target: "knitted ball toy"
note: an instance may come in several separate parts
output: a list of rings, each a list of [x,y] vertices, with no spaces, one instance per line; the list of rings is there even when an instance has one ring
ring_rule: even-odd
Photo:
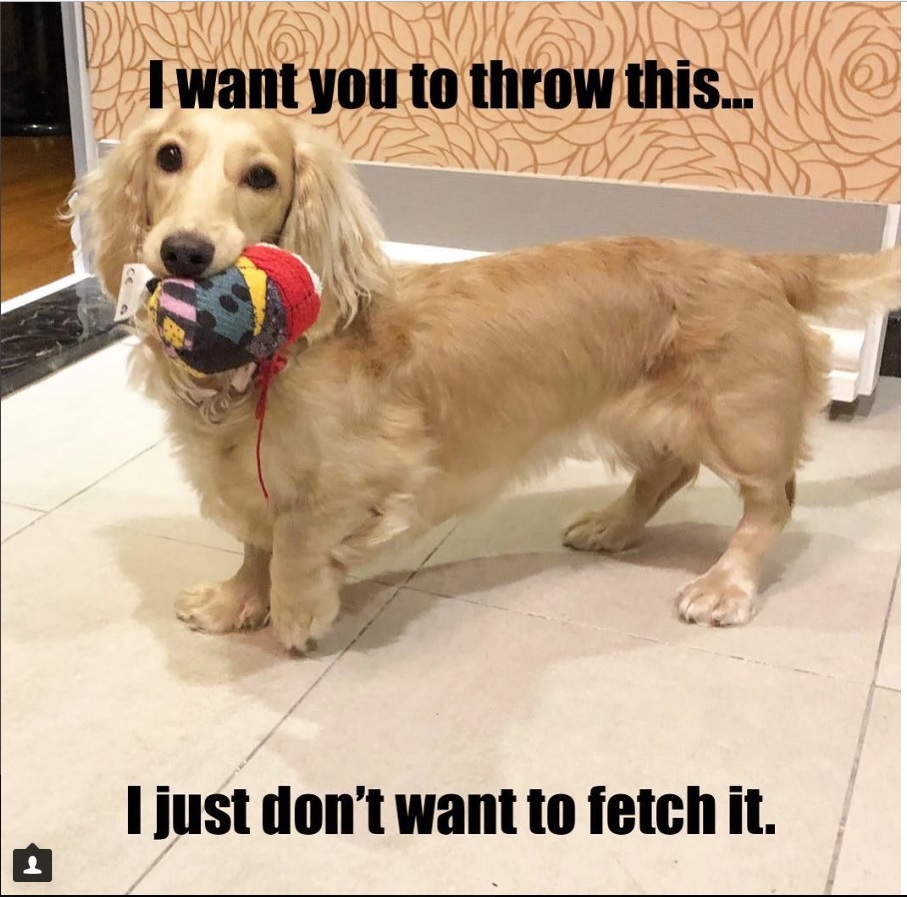
[[[165,352],[196,377],[226,372],[271,358],[298,338],[314,324],[320,310],[321,283],[313,270],[298,256],[268,244],[256,244],[245,249],[234,265],[210,277],[201,279],[167,278],[148,286],[152,289],[148,307],[160,335]]]

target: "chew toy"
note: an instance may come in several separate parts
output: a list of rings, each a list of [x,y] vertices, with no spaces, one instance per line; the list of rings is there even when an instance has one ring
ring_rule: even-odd
[[[321,283],[313,270],[298,256],[267,244],[256,244],[245,249],[234,265],[215,275],[197,280],[170,277],[149,285],[151,293],[147,303],[166,353],[194,377],[200,378],[256,365],[255,381],[260,391],[256,411],[259,424],[256,446],[256,458],[260,485],[265,498],[269,498],[261,467],[261,444],[268,391],[271,381],[287,362],[281,353],[315,323],[320,310]]]
[[[280,351],[297,340],[315,321],[320,310],[320,281],[310,267],[297,256],[267,244],[257,244],[246,248],[234,265],[210,277],[197,280],[169,278],[160,281],[153,289],[148,305],[166,353],[195,377],[223,373],[274,358]]]

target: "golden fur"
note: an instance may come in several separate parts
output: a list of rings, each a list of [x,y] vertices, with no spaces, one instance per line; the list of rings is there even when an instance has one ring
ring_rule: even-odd
[[[233,580],[196,587],[178,599],[177,614],[197,629],[222,631],[269,622],[284,646],[302,648],[335,620],[344,573],[398,535],[414,533],[488,501],[519,476],[544,468],[579,449],[615,455],[635,473],[626,493],[608,508],[584,513],[564,531],[568,546],[617,552],[639,540],[647,520],[704,465],[739,486],[745,512],[723,558],[681,592],[677,607],[685,620],[712,624],[744,623],[752,615],[760,557],[791,515],[796,467],[806,454],[804,432],[808,418],[825,403],[828,345],[801,317],[847,306],[865,311],[899,302],[899,255],[751,255],[734,249],[646,237],[595,239],[528,249],[452,264],[391,267],[381,250],[381,229],[350,167],[323,135],[271,113],[169,110],[150,118],[78,186],[72,208],[88,213],[95,262],[108,292],[117,289],[122,264],[139,259],[161,275],[160,240],[176,230],[192,230],[212,239],[218,251],[207,273],[231,264],[244,245],[269,238],[304,256],[324,278],[323,311],[305,346],[296,347],[270,390],[262,465],[271,500],[264,499],[255,470],[256,391],[229,392],[224,376],[203,383],[222,392],[218,414],[204,413],[186,398],[187,380],[165,357],[149,324],[139,318],[144,343],[136,350],[135,375],[144,388],[166,407],[177,453],[200,496],[202,511],[245,543],[245,561]],[[169,175],[155,167],[155,150],[170,141],[183,147],[184,169]],[[269,191],[252,191],[242,180],[252,163],[271,166],[278,184]]]

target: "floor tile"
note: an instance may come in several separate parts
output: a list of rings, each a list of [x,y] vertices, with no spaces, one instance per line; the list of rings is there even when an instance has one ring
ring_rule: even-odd
[[[4,399],[0,406],[0,421],[4,436],[0,453],[0,497],[3,501],[49,511],[159,441],[164,435],[163,413],[127,383],[128,345],[121,344],[110,347],[71,366],[64,371]]]
[[[356,583],[345,591],[347,611],[325,642],[311,655],[293,658],[280,649],[270,631],[211,637],[187,630],[172,614],[175,594],[195,579],[223,579],[234,572],[238,559],[229,553],[138,534],[118,527],[92,528],[52,513],[4,543],[2,550],[2,704],[2,843],[25,847],[30,841],[54,850],[54,884],[41,887],[59,893],[123,893],[162,847],[151,835],[126,835],[127,785],[138,784],[152,797],[157,784],[168,784],[176,791],[215,791],[314,682],[334,663],[338,655],[393,592],[373,583]],[[10,894],[10,855],[3,854],[2,891]],[[153,824],[146,812],[146,833]]]
[[[4,502],[0,504],[0,541],[5,541],[12,536],[42,516],[43,512],[28,508],[24,508]]]
[[[263,796],[286,784],[292,795],[354,793],[358,785],[383,791],[385,835],[368,833],[364,802],[354,804],[354,834],[263,835],[256,815],[252,834],[183,836],[141,882],[135,893],[288,893],[300,888],[315,893],[818,893],[827,877],[867,693],[863,685],[743,661],[402,590],[228,786],[245,790],[259,815]],[[716,796],[717,835],[590,834],[587,795],[594,785],[604,785],[608,796],[648,789],[685,795],[692,784]],[[398,835],[394,794],[494,793],[513,788],[516,834]],[[574,798],[577,824],[570,834],[531,834],[526,796],[533,787]],[[776,825],[774,835],[730,835],[726,797],[732,784],[762,790],[762,822]]]
[[[899,857],[901,841],[900,827],[901,717],[901,694],[883,689],[876,689],[848,816],[832,893],[845,895],[902,894]]]

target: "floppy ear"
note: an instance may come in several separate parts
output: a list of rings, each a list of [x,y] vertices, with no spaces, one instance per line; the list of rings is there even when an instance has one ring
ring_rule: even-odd
[[[313,129],[300,125],[296,130],[294,159],[295,175],[294,194],[280,240],[281,246],[303,257],[322,278],[322,313],[312,331],[313,336],[322,336],[333,331],[336,325],[347,326],[372,299],[386,290],[389,282],[389,264],[381,244],[383,234],[372,207],[351,167],[332,140]]]
[[[122,269],[125,264],[140,260],[141,246],[150,224],[147,197],[148,166],[152,164],[153,143],[170,111],[153,115],[128,136],[93,169],[76,184],[69,197],[67,217],[81,216],[84,226],[82,237],[91,256],[91,265],[100,278],[107,295],[115,297],[119,288]]]

